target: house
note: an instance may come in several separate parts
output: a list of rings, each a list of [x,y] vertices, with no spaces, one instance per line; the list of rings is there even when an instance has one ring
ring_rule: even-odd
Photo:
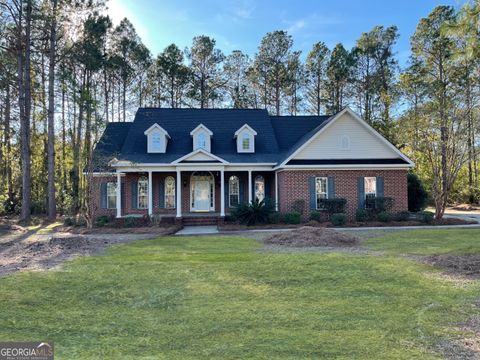
[[[303,199],[306,205],[305,216],[311,211],[322,209],[322,199],[339,197],[347,199],[347,214],[353,218],[357,208],[365,207],[365,199],[372,197],[390,197],[394,199],[394,211],[407,210],[407,172],[414,164],[348,107],[333,116],[270,116],[266,110],[250,109],[183,109],[139,108],[133,123],[109,123],[94,152],[92,192],[95,216],[104,215],[117,216],[163,214],[162,218],[171,218],[184,223],[203,215],[205,222],[223,218],[240,203],[260,199],[271,198],[281,213],[290,212],[296,200]]]

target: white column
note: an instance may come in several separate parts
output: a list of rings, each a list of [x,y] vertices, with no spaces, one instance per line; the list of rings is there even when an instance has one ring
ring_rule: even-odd
[[[182,196],[181,176],[181,171],[177,169],[176,174],[176,217],[181,219],[182,215],[182,210],[181,212],[182,205],[181,194]]]
[[[248,202],[251,203],[252,203],[252,174],[250,169],[248,172]]]
[[[117,179],[116,198],[116,217],[119,218],[121,217],[121,173],[119,172],[117,172]]]
[[[220,216],[224,217],[225,215],[225,192],[224,175],[224,171],[222,168],[221,173],[220,182],[221,180],[220,193],[221,203]]]
[[[278,211],[278,174],[276,170],[275,173],[275,210]]]
[[[148,174],[148,213],[150,216],[153,215],[153,188],[152,175],[152,171],[149,171]]]

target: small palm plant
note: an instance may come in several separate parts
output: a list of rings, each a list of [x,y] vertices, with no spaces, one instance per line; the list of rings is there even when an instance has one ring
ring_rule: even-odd
[[[243,224],[248,225],[254,225],[258,223],[268,223],[270,215],[274,212],[274,203],[269,199],[267,198],[260,201],[256,199],[251,203],[240,203],[232,213],[233,217]]]

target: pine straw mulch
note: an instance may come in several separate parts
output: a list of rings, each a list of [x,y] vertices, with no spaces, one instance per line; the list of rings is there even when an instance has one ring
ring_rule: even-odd
[[[470,278],[480,278],[480,255],[433,255],[431,256],[426,256],[421,258],[421,261],[425,263],[440,267],[446,270],[447,273],[454,275],[458,275]]]
[[[280,245],[292,247],[351,247],[359,244],[359,240],[357,237],[328,228],[304,226],[294,230],[280,233],[275,233],[263,239],[263,243],[271,245]]]

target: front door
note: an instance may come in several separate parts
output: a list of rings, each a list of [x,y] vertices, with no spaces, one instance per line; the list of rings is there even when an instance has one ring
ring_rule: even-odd
[[[206,180],[199,180],[195,182],[195,188],[194,195],[195,197],[194,202],[196,211],[210,211],[210,182]]]

